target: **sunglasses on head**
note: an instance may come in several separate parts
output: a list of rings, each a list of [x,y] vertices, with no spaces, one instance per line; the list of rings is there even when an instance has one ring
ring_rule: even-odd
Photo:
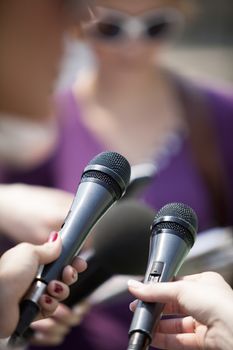
[[[104,9],[100,11],[100,17],[93,24],[88,27],[88,34],[96,38],[106,40],[116,40],[114,41],[125,39],[136,39],[140,38],[152,40],[165,36],[176,31],[177,25],[183,23],[183,17],[181,13],[175,9],[170,8],[162,9],[157,9],[140,16],[132,16],[116,11],[104,8]]]

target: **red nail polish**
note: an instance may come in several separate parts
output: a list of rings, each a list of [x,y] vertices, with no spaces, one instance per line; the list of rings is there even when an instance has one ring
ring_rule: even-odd
[[[55,286],[54,291],[56,291],[54,292],[58,294],[62,292],[63,291],[63,287],[59,284],[56,283]]]
[[[52,300],[49,296],[45,296],[45,300],[46,304],[52,304]]]
[[[58,236],[58,232],[54,232],[56,231],[52,232],[51,232],[49,236],[48,241],[49,243],[54,242],[57,240]]]

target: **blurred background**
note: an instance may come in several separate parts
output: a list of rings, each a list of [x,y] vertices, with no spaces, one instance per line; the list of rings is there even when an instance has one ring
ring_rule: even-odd
[[[175,45],[168,50],[164,56],[164,61],[167,65],[184,74],[193,78],[197,78],[201,77],[204,79],[218,81],[227,85],[233,83],[233,0],[186,0],[189,1],[196,1],[199,13],[194,20],[189,23],[181,37],[177,40]],[[78,71],[91,66],[95,62],[89,49],[84,45],[77,41],[67,43],[67,53],[64,60],[62,73],[58,82],[58,90],[68,86],[74,81]]]
[[[181,39],[177,48],[170,52],[171,57],[167,57],[167,62],[175,61],[174,65],[180,70],[190,75],[201,75],[229,82],[233,82],[233,2],[230,0],[203,0],[205,1],[198,0],[199,8],[201,9],[199,15],[189,26]]]
[[[84,167],[98,153],[110,149],[124,155],[132,165],[153,166],[149,176],[144,169],[139,180],[140,198],[155,210],[170,202],[188,203],[198,214],[200,233],[195,247],[181,273],[193,273],[205,270],[215,270],[221,272],[233,286],[233,235],[233,154],[232,150],[233,108],[233,0],[139,0],[135,1],[121,0],[96,0],[97,4],[102,10],[102,31],[97,23],[74,23],[74,10],[61,12],[59,5],[56,12],[70,19],[66,22],[55,13],[57,2],[25,0],[33,14],[27,24],[28,14],[20,3],[21,14],[16,10],[9,26],[9,39],[15,36],[17,50],[1,56],[9,65],[11,83],[7,75],[3,92],[9,86],[9,110],[3,108],[0,120],[0,182],[6,184],[0,197],[0,232],[13,242],[28,241],[34,243],[45,242],[49,232],[55,229],[59,230],[68,211]],[[79,328],[73,330],[63,347],[55,349],[124,350],[128,341],[127,333],[132,316],[128,308],[130,295],[115,295],[114,303],[103,303],[111,292],[117,294],[116,286],[110,279],[109,290],[101,291],[95,302],[103,304],[88,307],[84,313],[88,313]],[[197,11],[188,22],[182,35],[173,43],[173,32],[161,33],[159,28],[174,29],[165,14],[167,6],[185,10],[175,20],[174,35],[183,23],[183,15],[187,17],[186,6],[195,3]],[[52,104],[48,97],[51,93],[64,35],[66,48]],[[115,41],[114,31],[108,32],[108,24],[117,27],[122,23],[123,40]],[[153,8],[161,5],[165,10],[161,27]],[[137,24],[140,31],[136,43],[132,26],[126,30],[124,24]],[[49,8],[47,20],[36,10],[43,4]],[[80,31],[93,50],[77,38]],[[194,85],[187,79],[182,79],[176,72],[195,80],[199,83]],[[148,26],[146,15],[150,10],[154,21]],[[118,22],[110,12],[115,10],[122,14]],[[118,283],[120,288],[126,289],[125,280]],[[17,2],[5,0],[6,6]],[[92,247],[91,239],[84,249]],[[136,21],[132,22],[133,16],[142,18]],[[6,250],[8,242],[0,245]],[[26,32],[32,40],[28,44]],[[63,28],[64,23],[68,23],[70,28]],[[157,25],[158,31],[149,31]],[[76,325],[82,321],[82,314]],[[56,26],[61,29],[56,33]],[[138,193],[131,195],[138,198]]]

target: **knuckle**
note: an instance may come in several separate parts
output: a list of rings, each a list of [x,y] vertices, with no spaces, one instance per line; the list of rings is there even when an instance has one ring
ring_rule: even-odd
[[[207,271],[209,272],[204,272],[202,275],[207,278],[214,280],[223,280],[223,278],[219,273],[212,271]]]

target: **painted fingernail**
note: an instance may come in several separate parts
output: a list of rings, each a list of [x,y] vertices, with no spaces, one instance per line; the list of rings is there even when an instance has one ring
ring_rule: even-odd
[[[58,232],[54,231],[50,233],[48,240],[49,243],[51,243],[56,241],[58,237]]]
[[[136,289],[139,288],[140,288],[144,285],[140,282],[135,280],[133,280],[132,279],[128,281],[128,286]]]
[[[62,291],[63,293],[63,287],[59,284],[55,283],[55,288],[54,289],[55,293],[60,294]]]
[[[51,300],[53,299],[48,296],[45,296],[45,303],[48,304],[52,304],[53,301]]]

